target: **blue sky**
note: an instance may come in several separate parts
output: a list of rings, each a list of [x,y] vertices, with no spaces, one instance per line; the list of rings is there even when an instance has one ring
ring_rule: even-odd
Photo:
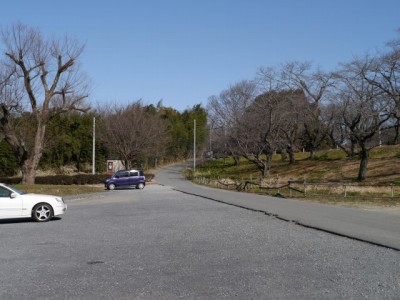
[[[170,106],[181,111],[199,103],[206,106],[208,97],[219,93],[233,84],[244,79],[253,79],[259,67],[276,66],[292,60],[310,61],[328,71],[335,69],[338,63],[350,60],[355,56],[382,49],[386,42],[400,36],[395,32],[400,26],[400,0],[282,0],[278,1],[262,0],[141,0],[116,0],[112,1],[72,0],[65,1],[47,0],[5,0],[1,3],[0,26],[7,27],[19,21],[25,24],[38,28],[46,35],[75,37],[87,45],[81,59],[82,67],[92,80],[92,92],[89,99],[91,103],[127,103],[140,99],[146,104],[155,103],[162,99],[165,106]]]

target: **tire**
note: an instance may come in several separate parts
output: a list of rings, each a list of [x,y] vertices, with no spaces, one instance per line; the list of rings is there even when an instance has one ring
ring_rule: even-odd
[[[143,189],[145,185],[143,183],[139,183],[137,186],[137,189]]]
[[[53,216],[53,211],[52,206],[46,203],[40,203],[35,206],[32,211],[32,217],[35,221],[40,222],[46,222],[50,220]]]
[[[115,184],[112,183],[108,185],[107,188],[109,190],[114,190],[115,188]]]

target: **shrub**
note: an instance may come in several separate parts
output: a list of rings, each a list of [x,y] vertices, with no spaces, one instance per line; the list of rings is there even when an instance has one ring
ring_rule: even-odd
[[[19,169],[18,165],[17,160],[16,160],[11,148],[5,141],[6,140],[1,140],[0,143],[0,176],[13,176],[18,173],[17,172]]]
[[[99,184],[103,184],[106,178],[108,178],[111,176],[108,174],[79,174],[75,175],[60,175],[38,176],[36,177],[35,182],[37,184],[60,185],[82,185]],[[22,178],[18,177],[3,177],[5,178],[0,178],[0,182],[11,185],[21,183]],[[146,182],[150,181],[156,176],[150,173],[146,175]]]
[[[22,178],[14,177],[0,177],[0,182],[3,183],[10,185],[12,185],[21,183]]]

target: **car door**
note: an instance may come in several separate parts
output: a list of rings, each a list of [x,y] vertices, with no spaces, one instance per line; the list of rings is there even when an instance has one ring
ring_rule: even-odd
[[[139,182],[139,172],[137,171],[130,171],[129,180],[131,186],[136,186]]]
[[[19,197],[18,195],[14,193],[13,195],[17,195],[16,197],[11,197],[11,191],[3,187],[0,187],[0,218],[15,217],[21,216],[22,214],[22,208],[23,204],[22,197]]]
[[[126,186],[130,185],[129,180],[129,171],[120,171],[119,177],[117,181],[116,181],[118,186]]]

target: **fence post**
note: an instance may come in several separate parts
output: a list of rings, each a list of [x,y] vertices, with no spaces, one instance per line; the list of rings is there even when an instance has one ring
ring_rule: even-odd
[[[392,184],[390,184],[391,190],[391,198],[395,197],[394,196],[394,185]]]
[[[344,197],[345,199],[347,195],[346,186],[346,185],[343,185],[344,191]]]
[[[306,186],[306,181],[304,181],[304,196],[308,195],[307,194],[306,190],[307,184]]]

